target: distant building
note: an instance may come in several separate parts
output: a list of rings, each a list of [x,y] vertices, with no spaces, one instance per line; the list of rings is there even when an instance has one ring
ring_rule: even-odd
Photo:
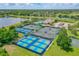
[[[63,22],[57,22],[59,23],[55,23],[54,26],[55,27],[63,28],[64,27],[66,29],[68,29],[68,26],[72,24],[64,22]]]
[[[49,17],[48,19],[39,21],[38,22],[34,22],[35,25],[47,26],[47,27],[52,25],[49,24],[53,24],[51,23],[55,21],[51,19]]]
[[[50,18],[49,18],[44,21],[43,22],[42,26],[52,26],[49,24],[53,24],[51,23],[55,21]]]
[[[49,18],[47,19],[42,23],[46,24],[49,24],[53,22],[53,20]]]

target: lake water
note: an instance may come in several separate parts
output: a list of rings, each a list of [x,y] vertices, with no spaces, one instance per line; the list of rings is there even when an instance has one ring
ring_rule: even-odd
[[[24,19],[20,18],[0,18],[0,28],[12,25],[18,22],[25,21]]]
[[[75,38],[71,38],[72,40],[71,46],[72,45],[74,47],[79,48],[79,40]]]

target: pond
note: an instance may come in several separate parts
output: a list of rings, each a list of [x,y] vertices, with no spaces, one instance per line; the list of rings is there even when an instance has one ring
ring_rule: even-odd
[[[11,18],[0,18],[0,28],[12,25],[18,22],[25,21],[24,19],[20,18],[15,18],[9,17]]]
[[[72,45],[74,47],[79,48],[79,40],[75,38],[71,38],[72,40],[71,46]]]

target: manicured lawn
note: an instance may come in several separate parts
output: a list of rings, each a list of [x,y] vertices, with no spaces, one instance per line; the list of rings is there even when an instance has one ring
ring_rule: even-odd
[[[79,36],[79,31],[77,33]]]
[[[79,48],[74,48],[73,46],[73,51],[67,52],[63,50],[58,46],[57,47],[56,41],[57,37],[54,42],[51,46],[46,52],[44,55],[47,56],[79,56]]]
[[[14,49],[12,49],[12,46],[11,49],[10,49],[10,46],[9,49],[7,49],[8,53],[10,56],[37,56],[38,55],[28,50],[18,46],[14,45],[14,47],[13,47]],[[10,50],[9,50],[10,49]],[[11,51],[12,50],[12,51]]]
[[[72,34],[70,30],[67,30],[68,36],[73,36],[77,38],[79,38],[79,35],[77,36],[73,34]],[[79,34],[79,31],[76,33]]]
[[[26,49],[16,46],[16,48],[12,55],[17,56],[36,56],[38,55]]]
[[[77,31],[77,36],[74,36],[79,39],[79,31]]]

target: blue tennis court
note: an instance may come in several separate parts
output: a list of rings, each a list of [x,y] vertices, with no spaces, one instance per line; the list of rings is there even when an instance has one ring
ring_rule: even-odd
[[[22,33],[26,35],[27,34],[30,32],[31,32],[31,30],[22,28],[16,28],[16,31]]]
[[[21,39],[16,43],[17,45],[32,51],[38,54],[42,55],[46,50],[50,44],[51,42],[51,40],[49,40],[38,37],[30,35],[30,36],[25,37]]]

